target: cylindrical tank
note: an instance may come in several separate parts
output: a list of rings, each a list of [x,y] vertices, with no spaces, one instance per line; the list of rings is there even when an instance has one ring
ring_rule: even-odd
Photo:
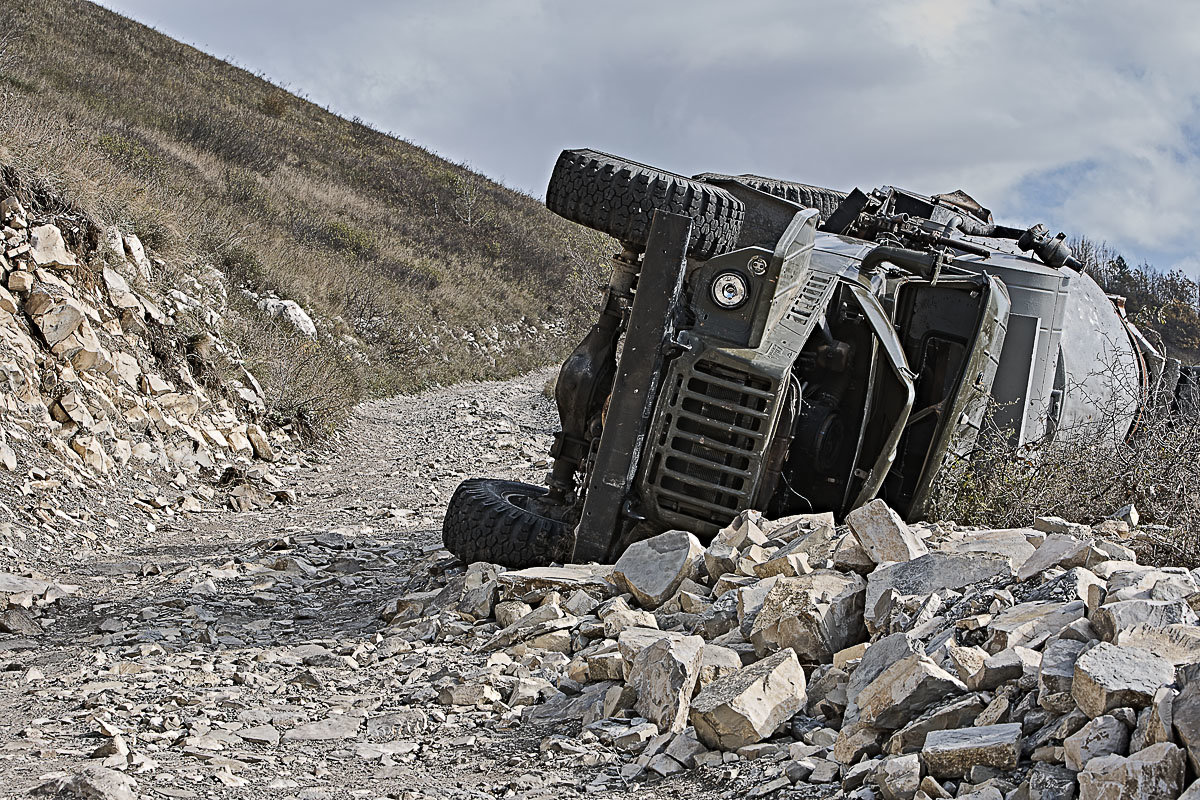
[[[1027,257],[1005,252],[995,252],[987,259],[960,259],[959,264],[1002,279],[1012,299],[1012,310],[992,394],[998,405],[995,418],[1001,428],[1010,432],[1014,444],[1024,444],[1052,434],[1057,438],[1095,436],[1098,424],[1104,426],[1103,433],[1118,441],[1128,433],[1140,406],[1143,365],[1117,308],[1090,276],[1067,268],[1052,268]]]
[[[1058,415],[1056,437],[1094,437],[1098,432],[1120,441],[1127,435],[1142,404],[1144,364],[1120,314],[1113,303],[1091,277],[1085,274],[1075,274],[1068,290],[1055,389],[1061,393],[1061,407]]]
[[[1015,254],[997,252],[986,260],[977,260],[971,265],[1001,280],[1007,288],[1012,304],[1006,337],[991,394],[997,403],[995,420],[1002,430],[1008,431],[1015,445],[1040,438],[1047,430],[1047,421],[1055,401],[1054,383],[1069,287],[1073,273],[1052,268]]]

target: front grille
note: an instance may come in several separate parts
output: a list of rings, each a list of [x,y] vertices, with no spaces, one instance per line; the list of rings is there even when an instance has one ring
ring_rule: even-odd
[[[649,497],[663,521],[707,533],[714,532],[752,502],[758,469],[766,446],[775,394],[772,379],[702,358],[690,368],[673,369],[663,395],[664,404],[657,417],[646,481]]]

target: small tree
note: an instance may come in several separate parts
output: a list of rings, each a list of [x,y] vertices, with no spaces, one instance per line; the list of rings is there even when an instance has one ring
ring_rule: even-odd
[[[453,180],[455,197],[452,204],[452,208],[456,217],[469,228],[473,228],[490,218],[492,212],[483,210],[483,198],[478,179],[472,175],[465,176],[456,175]]]

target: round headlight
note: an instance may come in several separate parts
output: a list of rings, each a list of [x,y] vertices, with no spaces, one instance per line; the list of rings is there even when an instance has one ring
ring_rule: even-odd
[[[740,273],[729,271],[717,275],[713,282],[711,292],[713,301],[722,308],[729,309],[734,309],[745,303],[749,295],[749,291],[746,279]]]

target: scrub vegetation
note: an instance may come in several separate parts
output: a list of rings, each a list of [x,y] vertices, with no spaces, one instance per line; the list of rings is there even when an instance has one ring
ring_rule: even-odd
[[[296,401],[311,402],[306,414],[331,421],[356,400],[456,381],[505,377],[561,358],[574,344],[591,312],[610,243],[553,215],[538,201],[359,120],[347,120],[248,72],[83,0],[35,0],[0,8],[0,190],[18,195],[37,211],[82,214],[100,227],[116,225],[168,261],[210,264],[225,272],[234,294],[247,290],[247,323],[226,331],[247,351],[249,361],[311,385],[287,384],[278,413],[294,413]],[[317,322],[319,336],[302,347],[280,347],[254,319],[254,298],[272,295],[297,301]]]

